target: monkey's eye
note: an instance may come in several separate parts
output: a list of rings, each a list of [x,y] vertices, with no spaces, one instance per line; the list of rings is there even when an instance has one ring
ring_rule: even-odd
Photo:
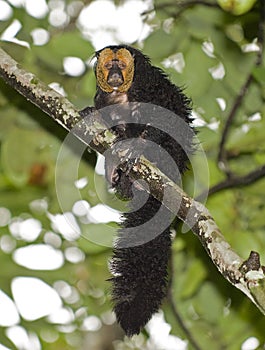
[[[119,61],[118,66],[121,70],[125,69],[127,66],[125,62],[121,61]]]
[[[112,61],[109,61],[105,63],[104,66],[107,70],[110,70],[112,67],[113,66]]]

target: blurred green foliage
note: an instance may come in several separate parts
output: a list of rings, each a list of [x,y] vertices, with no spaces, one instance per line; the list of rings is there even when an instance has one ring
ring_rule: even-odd
[[[201,4],[182,8],[184,2],[155,0],[154,5],[157,10],[154,17],[144,19],[153,27],[150,35],[139,45],[143,52],[151,57],[152,62],[166,70],[173,82],[180,86],[185,86],[185,92],[193,99],[193,109],[203,122],[199,128],[198,137],[207,156],[210,178],[209,185],[204,176],[204,168],[198,180],[202,190],[225,179],[225,175],[218,166],[217,161],[221,136],[226,119],[245,80],[252,72],[253,80],[230,127],[226,148],[229,155],[229,164],[234,174],[243,175],[265,163],[264,113],[265,83],[265,69],[264,62],[257,68],[256,63],[257,51],[244,52],[243,45],[254,44],[258,34],[260,11],[258,3],[248,12],[241,16],[234,16],[217,6],[205,6]],[[64,209],[71,211],[73,204],[81,197],[93,206],[101,202],[119,209],[123,206],[108,190],[104,178],[94,172],[97,155],[84,151],[78,170],[78,178],[87,178],[88,184],[78,195],[71,176],[71,168],[80,160],[72,149],[58,164],[57,160],[66,132],[0,80],[0,206],[10,210],[12,217],[35,217],[42,223],[42,232],[34,243],[43,243],[45,234],[53,228],[46,211],[39,213],[31,209],[30,202],[44,198],[48,204],[48,212],[54,214],[62,212],[55,187],[55,170],[60,179],[60,190],[64,195]],[[264,328],[265,318],[244,295],[233,287],[219,274],[196,238],[189,233],[177,233],[173,248],[173,295],[180,314],[201,349],[224,350],[239,350],[243,342],[250,337],[256,337],[263,349],[265,342]],[[15,249],[30,243],[11,237],[8,225],[0,227],[0,237],[9,236],[15,241],[15,248],[9,252],[1,251],[0,288],[12,298],[10,283],[15,276],[32,276],[40,278],[50,285],[59,280],[65,281],[78,291],[79,299],[73,303],[63,302],[75,312],[73,331],[69,333],[58,325],[51,324],[46,318],[31,322],[22,319],[21,324],[26,330],[37,334],[44,349],[96,349],[103,349],[103,345],[93,348],[92,333],[82,330],[82,322],[87,315],[95,315],[100,318],[111,309],[108,291],[109,285],[106,281],[110,276],[107,263],[111,253],[110,244],[116,224],[79,223],[84,236],[72,242],[63,237],[60,248],[64,253],[68,247],[79,247],[85,254],[85,260],[76,264],[67,261],[61,268],[53,271],[33,271],[20,266],[11,258]],[[80,109],[92,104],[95,91],[95,81],[92,67],[87,63],[85,73],[77,77],[64,74],[63,59],[68,56],[79,57],[82,61],[89,62],[95,52],[92,44],[83,37],[75,25],[75,17],[63,28],[54,28],[49,24],[48,15],[38,20],[28,15],[24,8],[12,7],[13,13],[9,19],[0,22],[0,33],[5,31],[15,18],[23,25],[15,38],[29,42],[30,48],[2,41],[1,46],[27,70],[32,72],[47,84],[55,82],[62,86],[70,101]],[[242,257],[247,258],[251,250],[259,251],[264,266],[265,244],[265,178],[250,185],[221,191],[209,196],[206,205],[229,243]],[[98,331],[99,338],[105,339],[102,332],[115,333],[104,349],[127,349],[129,344],[118,342],[123,336],[112,325]],[[43,46],[34,46],[30,32],[37,27],[45,28],[50,34],[50,40]],[[172,326],[172,334],[187,339],[166,301],[164,307],[166,320]],[[181,71],[162,65],[165,59],[172,60],[175,53],[181,53],[185,64]],[[193,176],[190,170],[184,180],[186,191],[193,193]],[[5,327],[0,327],[0,343],[10,348],[14,348],[6,336]],[[218,66],[224,72],[219,76],[213,76]],[[93,237],[104,243],[108,246],[93,244]],[[145,345],[138,346],[137,341],[129,348],[144,349]],[[195,154],[193,162],[199,166],[200,155]],[[224,100],[224,109],[219,106],[218,99]],[[68,5],[73,1],[65,1]]]

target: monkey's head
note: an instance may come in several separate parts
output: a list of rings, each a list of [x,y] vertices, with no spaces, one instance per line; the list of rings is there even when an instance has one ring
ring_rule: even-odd
[[[123,92],[127,92],[131,85],[133,80],[134,74],[134,59],[133,55],[126,47],[120,46],[109,46],[97,52],[96,55],[97,60],[95,66],[95,70],[97,81],[98,86],[105,92],[109,93],[114,91]]]

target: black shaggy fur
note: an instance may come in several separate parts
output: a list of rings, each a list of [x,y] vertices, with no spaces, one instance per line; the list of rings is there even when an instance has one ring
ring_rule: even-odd
[[[168,264],[171,248],[171,239],[170,226],[172,222],[172,214],[155,199],[133,184],[133,180],[117,169],[118,179],[113,185],[121,196],[130,198],[129,211],[123,215],[124,220],[121,225],[115,245],[111,268],[113,273],[112,282],[112,296],[114,303],[114,309],[118,321],[128,336],[138,334],[154,313],[158,310],[167,291],[168,270]],[[131,86],[127,92],[127,98],[129,102],[139,102],[148,103],[165,108],[174,113],[187,125],[191,124],[190,109],[190,100],[185,96],[180,88],[172,84],[164,72],[160,69],[151,65],[150,60],[138,50],[128,46],[108,46],[114,51],[124,47],[133,55],[135,64],[134,78]],[[170,154],[179,170],[174,173],[160,152],[152,153],[152,149],[143,146],[142,153],[150,160],[156,163],[159,168],[174,181],[178,181],[185,170],[188,159],[188,154],[193,151],[191,127],[182,128],[177,118],[167,126],[178,133],[178,140],[181,140],[181,145],[162,131],[147,125],[125,124],[121,127],[112,127],[117,136],[117,140],[134,137],[153,141]],[[108,94],[97,87],[97,92],[95,98],[95,108],[99,109],[116,102],[109,99]],[[106,170],[111,169],[111,159],[106,162]],[[167,118],[166,113],[161,113],[161,118]],[[145,223],[144,232],[141,227]],[[152,122],[152,114],[149,121]],[[159,211],[160,215],[156,216]]]

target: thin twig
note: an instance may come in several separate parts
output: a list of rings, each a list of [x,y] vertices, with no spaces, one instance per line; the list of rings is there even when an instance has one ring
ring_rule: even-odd
[[[218,162],[218,164],[221,170],[222,170],[226,173],[228,177],[232,175],[228,165],[227,154],[224,146],[225,146],[226,141],[229,133],[232,122],[238,110],[242,103],[243,99],[244,98],[253,79],[252,73],[253,72],[249,73],[246,79],[244,84],[242,86],[239,93],[236,98],[233,104],[229,114],[225,123],[219,147]]]
[[[186,326],[179,312],[173,297],[172,288],[173,290],[173,280],[175,275],[174,272],[173,260],[173,256],[171,256],[170,261],[170,274],[169,287],[167,297],[168,302],[171,308],[172,313],[176,321],[183,332],[186,336],[190,343],[193,347],[196,350],[202,350],[202,348],[200,347],[190,331]]]
[[[260,48],[260,50],[257,55],[257,59],[256,64],[258,67],[262,62],[262,58],[264,47],[264,39],[265,21],[265,0],[260,0],[261,7],[260,12],[260,18],[258,30],[258,44]]]
[[[172,13],[172,17],[175,18],[179,16],[182,12],[191,7],[199,5],[210,7],[220,8],[220,7],[217,3],[203,0],[191,0],[189,1],[181,1],[177,2],[175,1],[167,2],[154,6],[153,8],[142,13],[142,15],[146,15],[153,11],[163,10],[167,10],[168,8],[173,7],[178,10],[174,13]]]
[[[232,122],[236,115],[251,84],[254,79],[253,75],[251,71],[247,76],[244,83],[235,99],[227,118],[223,131],[221,139],[219,146],[218,160],[218,164],[221,170],[225,172],[228,177],[233,176],[228,164],[227,153],[225,149],[225,146]],[[257,40],[259,46],[259,50],[257,54],[255,65],[257,68],[262,62],[262,58],[264,46],[264,37],[265,15],[265,0],[261,0],[260,3],[261,8],[260,11],[260,19],[258,27]]]
[[[172,17],[175,19],[179,17],[184,11],[194,6],[201,5],[207,7],[216,8],[220,8],[220,7],[217,3],[213,3],[211,2],[200,0],[202,1],[198,0],[200,1],[193,0],[195,1],[191,0],[186,2],[181,3],[181,5],[179,9]]]
[[[265,165],[262,166],[254,170],[243,176],[235,176],[235,175],[228,177],[224,180],[218,183],[213,186],[205,193],[200,194],[196,199],[196,200],[200,200],[201,198],[205,198],[205,195],[211,195],[220,191],[227,189],[239,187],[249,185],[257,181],[265,176]]]

